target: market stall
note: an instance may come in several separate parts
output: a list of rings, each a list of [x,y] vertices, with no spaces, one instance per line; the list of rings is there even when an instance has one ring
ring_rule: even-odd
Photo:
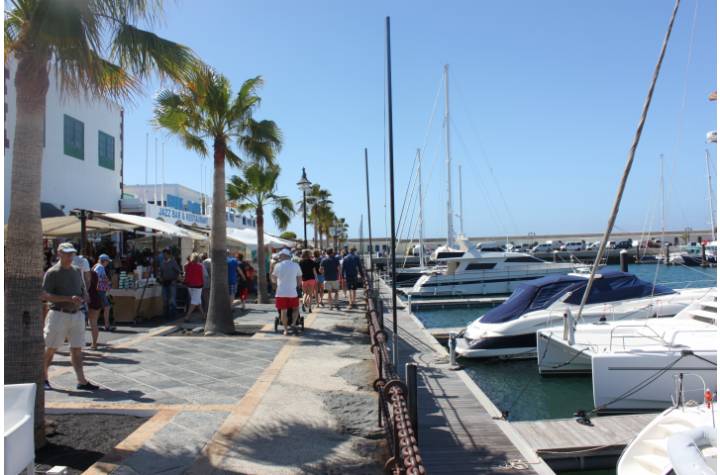
[[[160,249],[174,246],[173,250],[181,265],[186,257],[197,248],[198,243],[207,242],[207,235],[150,217],[116,213],[103,213],[103,218],[115,222],[119,222],[151,233],[130,241],[130,248],[140,248],[144,245],[151,245],[153,250],[138,251],[133,259],[128,257],[123,263],[120,271],[113,283],[113,288],[110,292],[114,305],[114,314],[116,321],[121,322],[149,318],[163,314],[162,287],[155,278],[155,268],[160,258]],[[178,307],[181,308],[184,300],[184,287],[178,284],[177,293]]]

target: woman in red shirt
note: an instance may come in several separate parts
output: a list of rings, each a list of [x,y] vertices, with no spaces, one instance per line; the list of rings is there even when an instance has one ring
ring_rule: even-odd
[[[189,297],[188,311],[185,317],[185,321],[189,321],[192,314],[195,309],[199,310],[204,321],[206,318],[202,308],[203,271],[203,267],[199,260],[199,255],[196,253],[192,253],[189,260],[184,269],[185,277],[184,283],[188,289]]]

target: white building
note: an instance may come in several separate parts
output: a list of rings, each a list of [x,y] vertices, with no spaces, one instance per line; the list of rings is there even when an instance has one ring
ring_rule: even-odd
[[[191,225],[210,228],[212,207],[210,196],[179,184],[150,184],[148,185],[125,185],[121,211],[125,213],[140,214],[176,224]],[[244,215],[231,208],[226,208],[227,227],[244,228],[256,228],[256,219],[249,215]]]
[[[41,201],[45,210],[50,204],[67,214],[75,208],[112,212],[118,212],[122,193],[123,159],[123,109],[118,105],[100,101],[95,102],[65,94],[61,96],[55,74],[51,72],[47,96],[43,140],[44,149],[42,171]],[[16,114],[16,94],[14,82],[16,62],[11,61],[5,67],[5,164],[4,223],[8,222],[11,194],[12,167]]]

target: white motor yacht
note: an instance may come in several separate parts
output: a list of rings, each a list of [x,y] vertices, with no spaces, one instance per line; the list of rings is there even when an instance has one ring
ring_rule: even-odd
[[[470,324],[459,336],[456,349],[459,356],[470,358],[499,357],[533,357],[536,353],[536,334],[538,330],[563,324],[564,314],[576,315],[589,277],[586,273],[549,276],[529,282],[522,283],[514,293],[502,304],[492,309]],[[644,281],[632,274],[616,271],[603,270],[596,275],[583,315],[583,322],[627,320],[674,316],[684,308],[705,294],[708,289],[686,289],[678,290]]]
[[[583,271],[587,266],[580,264],[547,262],[525,253],[486,251],[470,248],[460,257],[448,258],[444,270],[435,270],[419,278],[408,294],[414,297],[470,296],[510,294],[524,282],[553,274]]]
[[[714,401],[710,400],[709,404],[678,404],[665,410],[648,424],[625,449],[618,462],[616,475],[716,475],[717,459],[717,435],[718,411]]]
[[[539,373],[550,374],[590,373],[592,368],[591,360],[594,356],[616,352],[633,352],[659,348],[676,349],[695,349],[701,340],[713,344],[717,329],[717,303],[716,299],[717,287],[702,289],[703,295],[672,318],[610,322],[606,321],[576,325],[574,330],[565,325],[543,329],[537,332],[537,354]]]

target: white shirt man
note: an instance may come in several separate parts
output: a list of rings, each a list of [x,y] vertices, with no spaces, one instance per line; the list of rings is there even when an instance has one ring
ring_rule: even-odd
[[[284,334],[288,335],[288,310],[293,311],[293,328],[297,324],[299,303],[297,288],[302,286],[302,272],[300,266],[291,260],[293,254],[287,249],[283,249],[277,254],[280,260],[274,267],[272,273],[272,279],[276,286],[275,304],[281,315],[281,320],[284,327]]]

